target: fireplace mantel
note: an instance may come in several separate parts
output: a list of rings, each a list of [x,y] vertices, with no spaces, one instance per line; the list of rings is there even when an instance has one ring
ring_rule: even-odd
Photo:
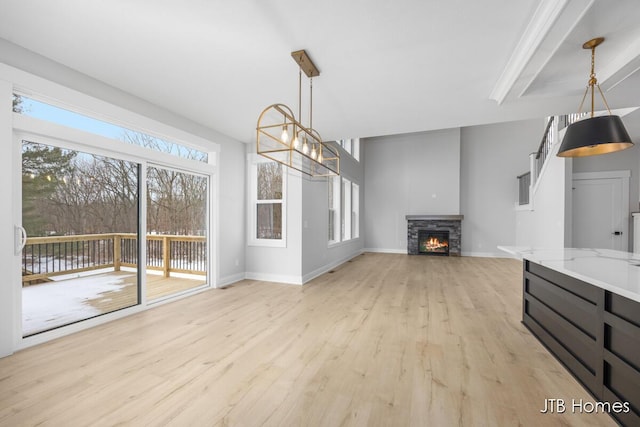
[[[464,219],[464,215],[459,215],[453,214],[455,215],[406,215],[405,218],[412,221],[419,220],[460,220]]]

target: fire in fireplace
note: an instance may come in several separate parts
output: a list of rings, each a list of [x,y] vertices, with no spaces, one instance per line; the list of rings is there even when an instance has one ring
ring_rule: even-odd
[[[449,231],[445,230],[419,230],[419,237],[418,241],[419,245],[419,254],[436,255],[440,255],[449,256]]]

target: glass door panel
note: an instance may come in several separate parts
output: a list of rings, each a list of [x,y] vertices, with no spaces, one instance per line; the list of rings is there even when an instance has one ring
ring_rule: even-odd
[[[22,141],[22,224],[27,232],[27,241],[22,253],[22,311],[23,336],[28,336],[139,304],[138,243],[139,178],[140,164],[30,141]]]
[[[208,223],[207,219],[208,197],[208,177],[161,167],[154,166],[147,169],[147,300],[153,300],[166,297],[202,286],[207,284],[208,264]]]

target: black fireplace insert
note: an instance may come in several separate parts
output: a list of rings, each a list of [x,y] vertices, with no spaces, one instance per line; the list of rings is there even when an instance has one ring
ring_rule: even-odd
[[[419,230],[418,238],[419,252],[421,254],[432,255],[449,256],[449,230]]]

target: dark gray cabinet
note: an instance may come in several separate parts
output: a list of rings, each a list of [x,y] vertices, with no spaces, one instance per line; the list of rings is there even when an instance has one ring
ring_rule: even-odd
[[[623,425],[640,426],[640,303],[530,261],[525,260],[523,264],[523,323],[599,402],[628,402],[629,411],[610,411],[611,416]]]

